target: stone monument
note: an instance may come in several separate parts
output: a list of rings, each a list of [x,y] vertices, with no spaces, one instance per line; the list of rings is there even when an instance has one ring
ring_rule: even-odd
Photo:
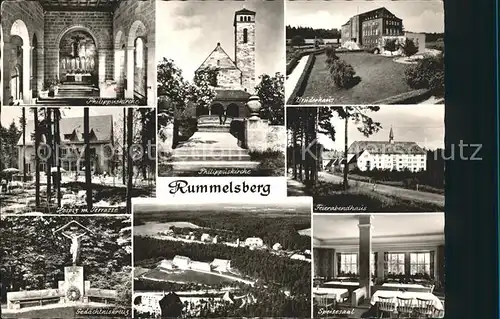
[[[262,105],[258,96],[251,96],[247,103],[247,107],[249,111],[250,115],[245,121],[245,137],[246,145],[249,151],[259,151],[261,152],[267,150],[267,137],[269,129],[269,125],[268,120],[265,120],[260,117],[260,112]]]
[[[84,302],[85,290],[90,288],[90,284],[84,281],[84,270],[82,266],[77,266],[77,264],[80,252],[80,244],[83,237],[91,232],[90,230],[79,223],[75,221],[72,221],[56,230],[54,234],[59,234],[71,240],[70,253],[72,256],[72,266],[64,266],[64,281],[59,281],[59,290],[65,294],[65,302]]]

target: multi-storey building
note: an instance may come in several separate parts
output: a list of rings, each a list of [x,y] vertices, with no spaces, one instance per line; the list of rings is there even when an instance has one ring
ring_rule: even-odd
[[[397,17],[384,7],[376,9],[351,17],[341,28],[341,34],[342,42],[354,42],[366,48],[375,47],[379,46],[382,38],[386,36],[395,37],[404,35],[402,19]]]
[[[378,169],[379,170],[391,170],[402,171],[406,169],[416,172],[426,170],[426,151],[415,142],[401,141],[394,141],[394,134],[391,127],[388,141],[356,141],[351,144],[348,150],[348,155],[349,169],[351,169],[351,163],[360,170],[363,171]]]
[[[90,116],[89,121],[91,169],[94,173],[99,174],[105,172],[111,173],[113,170],[113,156],[114,151],[113,134],[113,119],[111,115],[104,115],[100,116]],[[76,172],[83,171],[85,166],[84,153],[83,117],[72,117],[70,118],[61,118],[59,122],[60,139],[59,156],[59,164],[62,169],[67,172]],[[26,124],[26,137],[24,147],[23,144],[23,137],[21,136],[17,144],[19,149],[18,158],[18,166],[22,172],[25,169],[28,174],[35,173],[36,154],[34,136],[34,121],[28,120]],[[42,133],[40,146],[38,151],[40,170],[42,172],[46,172],[50,149],[44,144],[48,137]],[[23,167],[23,155],[26,159],[26,167]]]

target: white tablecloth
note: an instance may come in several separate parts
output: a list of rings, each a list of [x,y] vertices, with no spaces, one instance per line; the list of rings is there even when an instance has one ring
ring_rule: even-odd
[[[318,297],[326,295],[328,299],[334,299],[339,302],[348,297],[349,294],[347,289],[337,288],[323,288],[319,287],[321,288],[315,288],[313,289],[313,293],[315,297]]]
[[[393,298],[393,303],[397,305],[397,297],[406,298],[413,298],[412,305],[417,307],[417,298],[431,300],[434,307],[438,310],[445,310],[439,298],[431,293],[419,292],[404,292],[398,291],[378,290],[373,295],[370,302],[373,306],[379,301],[379,297],[388,297]]]
[[[419,284],[411,284],[393,283],[385,283],[381,286],[384,287],[388,287],[406,289],[404,288],[409,289],[413,288],[422,289],[429,288]]]
[[[338,285],[342,286],[359,287],[360,285],[360,283],[358,282],[352,282],[334,281],[330,281],[328,282],[324,282],[323,285]],[[371,286],[373,286],[373,282],[371,282]]]

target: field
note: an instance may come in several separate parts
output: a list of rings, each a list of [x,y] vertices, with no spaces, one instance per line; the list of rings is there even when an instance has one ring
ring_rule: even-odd
[[[199,228],[199,226],[189,222],[170,222],[162,223],[150,222],[146,222],[144,225],[134,226],[133,231],[135,236],[147,236],[156,235],[160,232],[168,230],[169,228],[173,226],[177,228]]]
[[[173,282],[182,283],[195,283],[209,286],[231,282],[236,280],[212,274],[200,272],[191,270],[187,270],[163,271],[155,269],[143,275],[143,278],[157,280]]]
[[[337,56],[341,59],[352,65],[356,73],[360,78],[360,82],[352,88],[345,90],[337,88],[330,79],[330,75],[326,63],[326,55],[322,54],[317,56],[302,97],[306,99],[311,98],[316,98],[331,99],[332,103],[338,104],[349,103],[371,103],[413,90],[406,83],[404,79],[404,72],[408,65],[393,62],[391,58],[364,52],[356,52],[354,53],[337,53]]]

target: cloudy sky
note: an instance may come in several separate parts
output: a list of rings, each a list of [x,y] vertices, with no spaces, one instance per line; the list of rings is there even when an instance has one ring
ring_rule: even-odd
[[[356,124],[352,121],[349,122],[348,129],[348,145],[355,141],[388,141],[391,125],[394,133],[394,141],[399,141],[416,142],[419,146],[428,148],[429,149],[444,148],[444,135],[445,131],[444,118],[444,105],[409,105],[407,106],[382,106],[378,112],[368,112],[367,114],[376,122],[380,122],[382,127],[379,131],[368,138],[358,131]],[[318,137],[319,142],[324,145],[324,148],[342,151],[344,148],[344,120],[333,118],[332,123],[336,129],[335,142],[323,134]]]
[[[382,7],[386,7],[392,13],[403,20],[403,25],[405,30],[413,32],[444,32],[444,9],[443,2],[439,0],[415,1],[309,1],[305,2],[299,1],[288,1],[286,4],[286,24],[293,26],[305,26],[315,28],[321,28],[330,29],[335,28],[339,29],[354,15]]]
[[[183,70],[184,77],[191,81],[195,71],[213,50],[219,42],[228,55],[234,60],[234,30],[233,26],[234,12],[245,8],[256,12],[256,77],[264,73],[271,74],[278,72],[283,72],[285,63],[284,16],[284,2],[278,1],[246,0],[248,1],[163,1],[157,3],[157,26],[156,53],[158,61],[165,57],[175,60],[175,64]]]

